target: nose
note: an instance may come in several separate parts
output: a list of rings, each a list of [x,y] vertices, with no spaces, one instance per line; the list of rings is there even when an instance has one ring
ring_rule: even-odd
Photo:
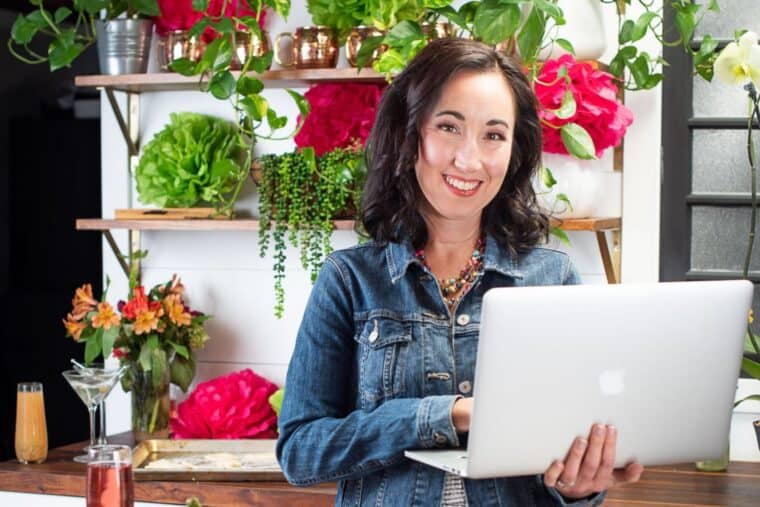
[[[479,150],[477,141],[464,138],[458,145],[455,151],[453,163],[454,167],[463,171],[473,171],[479,169],[481,164]]]

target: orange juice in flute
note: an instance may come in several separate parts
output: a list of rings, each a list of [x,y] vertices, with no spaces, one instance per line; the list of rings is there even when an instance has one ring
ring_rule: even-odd
[[[17,385],[17,400],[15,442],[15,450],[18,461],[25,464],[44,462],[47,456],[48,444],[42,384],[37,382],[24,382]]]

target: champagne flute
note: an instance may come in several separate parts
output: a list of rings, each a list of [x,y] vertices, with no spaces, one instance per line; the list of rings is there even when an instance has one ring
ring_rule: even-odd
[[[69,384],[75,391],[88,408],[90,425],[90,442],[89,447],[96,446],[95,427],[95,417],[97,405],[107,397],[119,379],[124,370],[123,368],[110,369],[85,367],[85,368],[64,371],[62,374]],[[82,463],[88,463],[90,459],[87,454],[74,457],[74,461]]]

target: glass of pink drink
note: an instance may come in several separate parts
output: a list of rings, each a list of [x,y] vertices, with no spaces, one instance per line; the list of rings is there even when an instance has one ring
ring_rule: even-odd
[[[95,445],[88,448],[87,481],[87,507],[134,507],[134,492],[131,455],[131,451],[128,446],[120,445]]]

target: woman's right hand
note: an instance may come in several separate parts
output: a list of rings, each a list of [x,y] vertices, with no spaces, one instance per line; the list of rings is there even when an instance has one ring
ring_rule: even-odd
[[[455,401],[452,407],[452,420],[457,433],[464,433],[469,431],[471,417],[473,404],[473,397],[468,398],[460,398]]]

